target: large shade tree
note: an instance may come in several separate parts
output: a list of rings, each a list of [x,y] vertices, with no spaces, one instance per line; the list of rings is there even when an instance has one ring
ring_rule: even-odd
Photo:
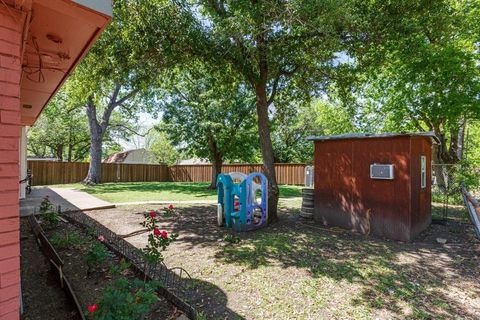
[[[128,1],[119,0],[114,2],[114,19],[69,80],[67,84],[67,90],[71,104],[75,106],[84,108],[88,118],[90,137],[90,163],[88,173],[83,183],[94,184],[101,182],[102,146],[108,130],[115,130],[120,134],[134,133],[135,121],[139,111],[145,111],[154,112],[154,105],[150,86],[158,76],[150,70],[155,66],[157,71],[163,67],[168,55],[164,54],[152,58],[147,51],[138,52],[137,48],[145,38],[130,37],[129,31],[135,23],[140,23]],[[115,116],[120,121],[111,122]],[[157,45],[157,52],[162,50]]]
[[[439,185],[444,191],[453,169],[445,169],[457,164],[462,160],[464,153],[465,130],[467,123],[480,117],[480,78],[478,42],[480,38],[479,28],[478,1],[415,1],[407,2],[364,2],[356,8],[362,12],[361,16],[371,23],[370,38],[363,40],[364,46],[351,46],[350,53],[357,58],[357,68],[363,73],[365,81],[356,82],[361,87],[357,93],[358,101],[367,106],[366,118],[378,115],[379,131],[433,131],[440,140],[439,144],[434,145],[433,159],[436,164],[434,168]]]
[[[197,58],[221,71],[231,68],[246,83],[255,100],[258,130],[264,170],[269,182],[269,221],[277,220],[277,209],[279,192],[274,169],[274,155],[271,136],[270,112],[275,103],[277,93],[290,85],[300,85],[314,92],[331,77],[330,72],[335,68],[334,59],[336,53],[342,50],[343,37],[350,18],[349,2],[337,0],[329,1],[303,0],[286,1],[268,0],[261,1],[253,0],[226,1],[220,0],[201,0],[194,3],[186,0],[181,0],[172,2],[159,0],[155,1],[139,0],[134,5],[142,22],[136,33],[139,37],[146,34],[169,41],[171,51]],[[163,23],[158,21],[158,16],[169,16],[163,20],[175,21],[175,25],[162,29]],[[156,43],[146,42],[142,49],[153,53]]]
[[[330,135],[354,132],[358,130],[355,125],[353,116],[335,100],[320,99],[316,99],[312,101],[305,99],[298,101],[289,97],[285,99],[281,97],[276,103],[276,106],[281,106],[275,114],[272,125],[273,129],[272,136],[275,162],[290,162],[313,163],[313,143],[307,140],[307,136],[322,135]]]
[[[174,144],[186,154],[197,157],[208,159],[212,164],[212,177],[210,188],[215,188],[217,175],[221,173],[222,165],[225,161],[237,161],[248,162],[255,158],[258,145],[253,107],[254,99],[251,93],[242,82],[229,74],[228,69],[221,73],[217,71],[212,71],[197,64],[191,68],[184,68],[179,72],[174,72],[171,79],[164,84],[162,101],[163,121],[156,129],[166,133]]]

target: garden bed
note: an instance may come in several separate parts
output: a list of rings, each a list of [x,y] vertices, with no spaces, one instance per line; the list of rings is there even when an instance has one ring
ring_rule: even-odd
[[[125,299],[135,299],[124,305],[135,305],[138,310],[147,308],[146,315],[141,319],[176,319],[182,315],[173,304],[160,295],[154,293],[155,289],[149,286],[143,287],[143,280],[132,266],[115,253],[111,251],[102,243],[103,239],[97,239],[91,230],[84,230],[70,223],[60,220],[57,226],[50,228],[45,228],[45,233],[63,261],[63,272],[68,279],[80,303],[89,319],[95,319],[94,315],[99,311],[90,312],[100,304],[100,308],[124,308],[116,304],[116,300],[122,301],[122,296],[132,293]],[[52,308],[52,301],[56,306],[52,309],[67,310],[57,319],[78,319],[79,315],[70,309],[72,307],[62,307],[64,303],[58,303],[57,299],[52,299],[50,292],[52,288],[45,288],[41,286],[33,286],[37,291],[29,290],[33,293],[28,295],[35,301],[35,305],[43,305]],[[28,316],[24,319],[44,319],[45,312],[35,313],[36,307],[30,308],[30,301],[26,301]],[[41,273],[36,272],[40,276],[51,277],[52,273],[47,272],[49,268],[48,264]],[[22,266],[37,265],[36,261],[22,261]],[[125,310],[124,314],[133,314],[131,310]],[[31,248],[31,242],[27,250],[32,251],[36,248]],[[29,278],[23,280],[32,283]],[[31,256],[37,260],[39,256]],[[54,287],[56,293],[60,289]],[[65,301],[65,295],[60,295]],[[44,290],[48,294],[41,294]],[[153,294],[144,294],[149,291]],[[33,234],[28,236],[33,239]],[[37,247],[37,253],[41,254]]]
[[[74,320],[81,319],[73,303],[67,297],[64,292],[60,287],[58,279],[54,272],[50,272],[51,268],[47,260],[38,247],[35,236],[32,231],[26,218],[22,218],[20,223],[21,233],[21,269],[22,293],[24,312],[22,316],[22,320],[44,320],[48,314],[48,319],[55,320]]]

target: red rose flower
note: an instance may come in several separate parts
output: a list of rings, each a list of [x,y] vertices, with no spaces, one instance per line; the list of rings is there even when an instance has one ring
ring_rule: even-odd
[[[165,239],[168,237],[168,233],[165,231],[161,231],[161,236],[164,240]]]
[[[149,215],[151,218],[155,218],[156,216],[156,212],[154,211],[150,211]]]
[[[174,208],[173,204],[170,204],[168,208],[169,210],[173,210]]]
[[[88,305],[87,308],[89,313],[93,313],[94,312],[98,309],[98,305],[96,304],[92,304],[94,305]]]
[[[160,230],[156,228],[153,230],[154,235],[158,236],[159,235],[161,234]]]

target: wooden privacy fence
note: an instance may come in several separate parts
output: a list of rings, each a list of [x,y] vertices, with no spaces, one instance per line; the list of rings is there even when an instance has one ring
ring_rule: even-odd
[[[210,182],[212,178],[212,165],[177,165],[169,167],[170,177],[169,176],[170,181],[181,182]],[[275,168],[277,183],[281,184],[296,185],[300,185],[304,184],[305,168],[305,164],[292,164],[275,164]],[[222,173],[236,172],[240,172],[248,174],[254,172],[263,172],[262,164],[230,164],[222,166]]]
[[[39,161],[36,160],[27,162],[28,169],[30,169],[33,176],[32,181],[32,185],[42,185],[65,184],[81,182],[86,176],[88,171],[89,163],[70,162]],[[169,177],[169,171],[168,166],[164,165],[136,164],[130,164],[102,163],[102,182],[132,182],[155,181],[168,181]]]
[[[210,182],[212,175],[212,165],[177,165],[173,166],[150,164],[130,164],[102,163],[102,182],[133,182],[156,181],[189,182]],[[27,165],[32,172],[32,185],[41,185],[64,184],[81,182],[86,177],[88,170],[88,163],[75,162],[62,162],[30,160]],[[275,168],[277,181],[279,184],[300,185],[304,184],[305,164],[276,164]],[[222,166],[222,172],[226,173],[231,172],[242,172],[247,174],[253,172],[262,172],[262,164],[230,164]]]

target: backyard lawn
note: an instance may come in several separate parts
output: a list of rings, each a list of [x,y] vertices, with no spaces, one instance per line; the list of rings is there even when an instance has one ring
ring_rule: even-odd
[[[189,300],[207,319],[480,319],[480,286],[479,282],[480,246],[475,238],[471,225],[463,217],[463,210],[451,214],[459,218],[444,225],[433,224],[412,243],[402,243],[356,234],[336,228],[327,228],[299,219],[297,207],[290,207],[292,201],[285,201],[281,207],[278,222],[263,229],[242,234],[233,234],[215,224],[216,215],[214,206],[178,206],[176,215],[160,218],[160,228],[179,234],[179,238],[164,253],[167,267],[184,267],[192,276],[191,287],[195,289]],[[85,212],[122,236],[141,228],[142,215],[137,213],[159,207],[143,205]],[[140,248],[146,245],[147,234],[136,234],[125,239]],[[438,236],[447,240],[446,244],[437,243]]]
[[[197,200],[213,200],[217,199],[217,191],[207,189],[209,183],[164,182],[134,182],[130,183],[107,183],[94,186],[86,186],[79,184],[55,185],[54,187],[72,188],[84,191],[106,201],[114,203],[148,201],[174,201]],[[301,186],[280,185],[280,198],[292,198],[301,196]]]

